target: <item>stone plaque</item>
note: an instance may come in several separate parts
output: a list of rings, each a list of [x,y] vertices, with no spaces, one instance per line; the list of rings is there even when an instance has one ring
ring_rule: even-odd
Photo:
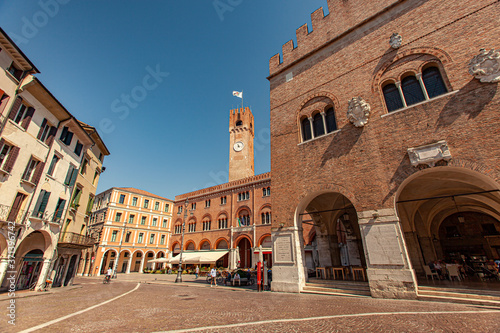
[[[275,237],[273,249],[274,261],[276,263],[293,263],[292,235],[281,235]]]
[[[441,160],[447,161],[451,159],[451,154],[446,141],[442,140],[435,143],[417,147],[412,148],[408,148],[408,152],[411,164],[414,166],[418,166],[420,164],[426,164],[430,167],[434,167],[435,163]]]
[[[363,231],[365,238],[366,250],[370,264],[375,265],[404,265],[404,263],[396,226],[391,224],[382,224],[378,225],[371,225],[363,227]]]

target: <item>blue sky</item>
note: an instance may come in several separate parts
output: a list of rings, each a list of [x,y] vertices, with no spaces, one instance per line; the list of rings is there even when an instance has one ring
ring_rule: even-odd
[[[106,169],[99,182],[98,193],[112,187],[136,187],[171,199],[180,194],[226,182],[229,153],[228,115],[230,109],[241,106],[241,100],[231,95],[233,90],[244,91],[245,106],[250,106],[255,118],[255,174],[270,172],[270,117],[268,67],[270,57],[281,51],[282,44],[295,37],[295,29],[307,22],[311,31],[310,14],[322,5],[327,13],[326,0],[234,0],[178,1],[156,0],[141,1],[123,0],[68,0],[14,1],[0,0],[0,24],[41,72],[38,76],[43,83],[75,117],[97,128],[111,154],[105,160]]]

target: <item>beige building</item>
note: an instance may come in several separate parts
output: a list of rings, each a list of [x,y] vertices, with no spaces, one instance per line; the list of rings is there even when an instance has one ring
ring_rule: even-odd
[[[79,265],[84,265],[89,260],[87,251],[84,251],[85,255],[81,256],[83,250],[93,247],[98,239],[89,235],[87,227],[88,226],[100,175],[103,171],[103,166],[104,157],[109,155],[109,151],[102,140],[95,128],[80,121],[80,124],[93,140],[94,144],[84,153],[69,205],[69,209],[65,219],[58,243],[58,257],[54,267],[55,273],[54,286],[61,286],[70,285]]]
[[[16,289],[38,288],[45,282],[56,257],[58,241],[72,195],[80,165],[88,149],[95,146],[91,133],[86,130],[33,74],[39,73],[7,35],[0,28],[0,95],[1,99],[0,152],[0,288],[11,286],[14,279]]]
[[[172,217],[173,201],[142,190],[131,188],[120,188],[114,187],[99,194],[95,197],[89,225],[89,234],[97,236],[100,242],[93,247],[85,250],[79,271],[79,275],[101,275],[110,267],[119,273],[141,272],[145,269],[157,269],[157,265],[149,260],[169,257],[168,245],[170,241]]]

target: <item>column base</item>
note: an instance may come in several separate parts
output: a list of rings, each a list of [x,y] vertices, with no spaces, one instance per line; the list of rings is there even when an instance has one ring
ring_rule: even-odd
[[[416,299],[417,297],[416,287],[414,275],[414,271],[407,269],[402,270],[400,269],[375,269],[367,269],[367,273],[371,295],[372,297],[377,298],[402,299]]]

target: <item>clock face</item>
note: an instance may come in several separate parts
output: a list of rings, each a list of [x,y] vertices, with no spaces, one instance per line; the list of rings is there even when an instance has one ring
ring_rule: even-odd
[[[244,146],[243,142],[239,141],[240,142],[236,142],[233,147],[234,150],[238,152],[242,150],[244,147]]]

